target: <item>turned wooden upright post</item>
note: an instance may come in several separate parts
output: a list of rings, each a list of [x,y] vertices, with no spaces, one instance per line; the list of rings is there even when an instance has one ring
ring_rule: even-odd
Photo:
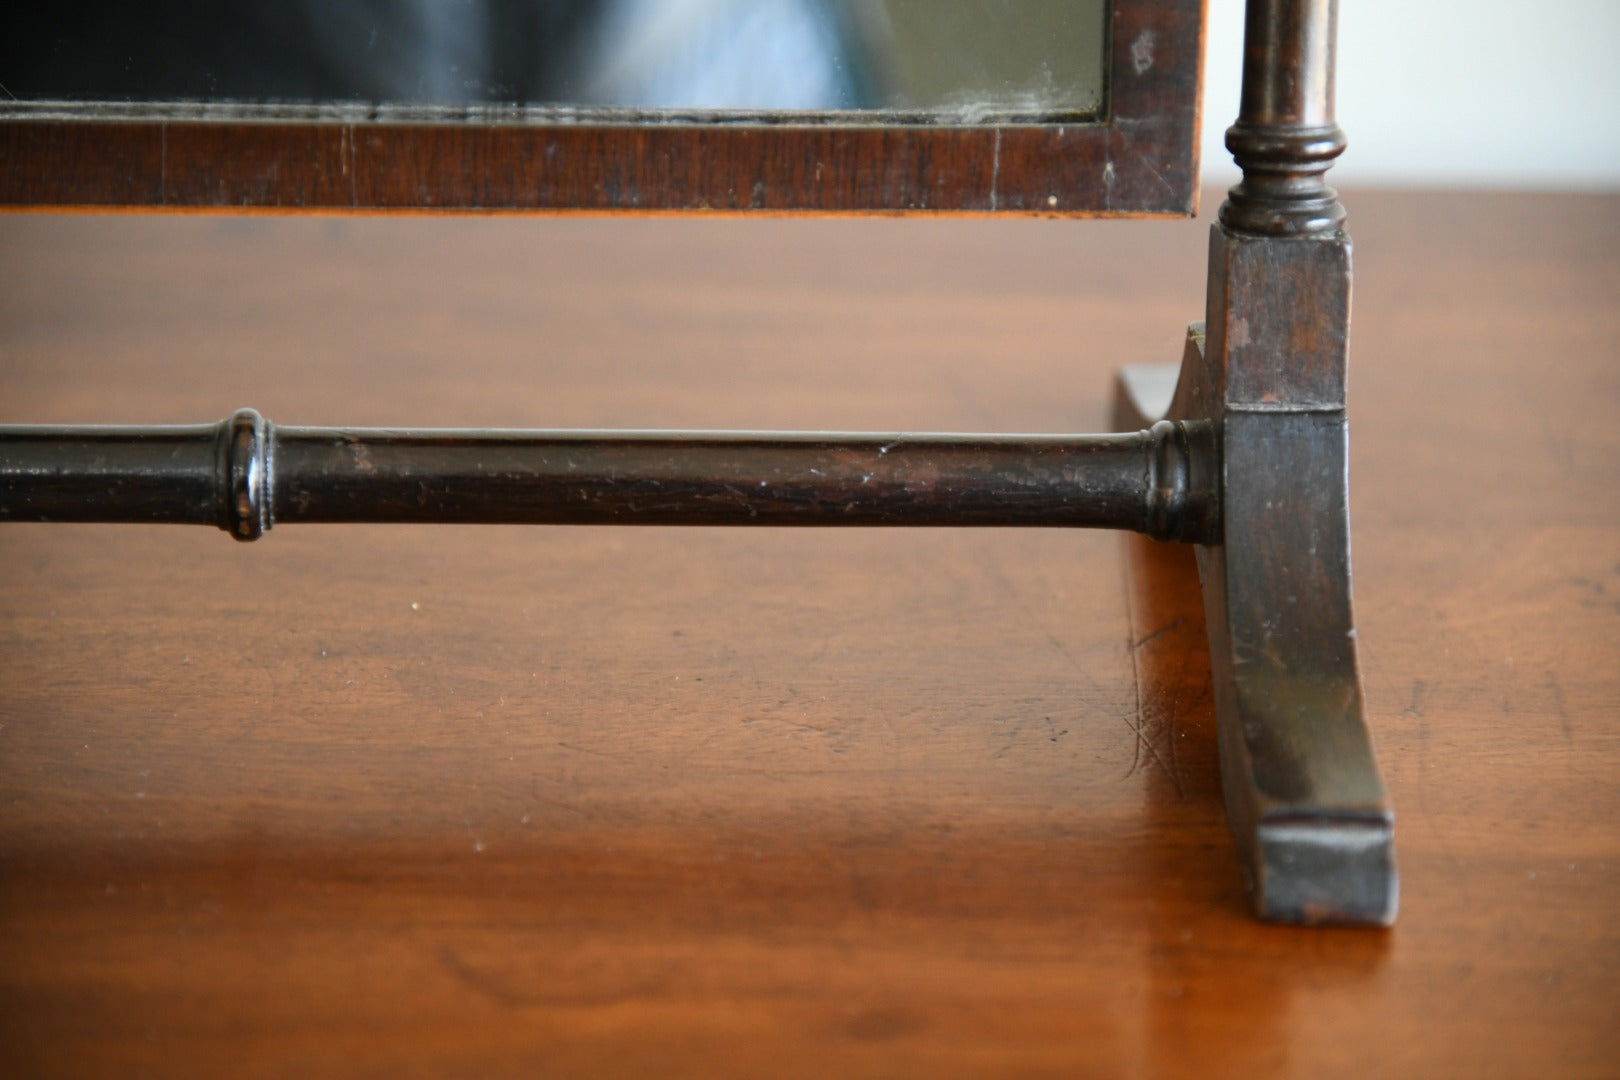
[[[1220,211],[1220,221],[1234,231],[1275,236],[1321,236],[1336,233],[1346,216],[1335,192],[1324,183],[1324,174],[1346,146],[1345,137],[1335,120],[1335,67],[1337,0],[1250,0],[1246,12],[1244,69],[1239,120],[1227,130],[1226,143],[1244,174]]]
[[[1197,549],[1209,630],[1224,797],[1260,916],[1278,921],[1389,924],[1396,915],[1398,891],[1393,849],[1393,816],[1364,719],[1351,598],[1345,397],[1351,284],[1351,244],[1343,229],[1345,213],[1323,175],[1346,144],[1333,116],[1336,0],[1249,0],[1241,113],[1226,139],[1244,173],[1212,225],[1206,323],[1193,325],[1168,415],[1179,420],[1211,420],[1218,434],[1221,537]],[[1148,372],[1126,370],[1116,418],[1128,427],[1151,421],[1162,411],[1149,403],[1157,380]]]
[[[1323,175],[1346,144],[1334,117],[1335,0],[1249,0],[1241,112],[1226,140],[1243,172],[1212,230],[1204,387],[1222,429],[1224,543],[1199,550],[1215,667],[1224,794],[1261,915],[1272,919],[1388,924],[1398,908],[1392,813],[1365,727],[1351,598],[1345,398],[1351,287],[1351,243],[1343,228],[1345,213]]]

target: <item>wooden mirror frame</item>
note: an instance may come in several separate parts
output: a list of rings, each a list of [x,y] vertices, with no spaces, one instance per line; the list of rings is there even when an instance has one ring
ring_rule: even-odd
[[[926,123],[884,112],[725,116],[520,107],[464,108],[22,102],[0,105],[0,208],[344,211],[1040,214],[1089,217],[1188,216],[1197,213],[1203,0],[1112,0],[1102,119],[1066,122]]]

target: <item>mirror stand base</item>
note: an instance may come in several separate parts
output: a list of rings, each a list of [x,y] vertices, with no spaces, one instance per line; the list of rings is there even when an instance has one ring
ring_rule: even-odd
[[[1259,917],[1277,922],[1388,926],[1399,907],[1391,809],[1365,722],[1352,607],[1347,484],[1348,434],[1343,395],[1348,317],[1350,241],[1341,234],[1311,239],[1256,237],[1213,227],[1208,322],[1190,327],[1179,377],[1174,367],[1127,367],[1117,382],[1115,424],[1129,430],[1163,419],[1212,421],[1218,440],[1222,535],[1197,549],[1208,630],[1223,793]]]
[[[255,540],[278,524],[358,522],[796,526],[1008,526],[1117,528],[1196,545],[1211,653],[1221,768],[1227,806],[1262,917],[1288,922],[1388,924],[1396,911],[1392,815],[1364,721],[1351,602],[1344,381],[1349,301],[1349,241],[1340,232],[1309,238],[1258,236],[1216,225],[1212,235],[1208,322],[1190,329],[1179,375],[1133,369],[1122,376],[1118,418],[1130,434],[1032,436],[869,433],[467,431],[290,427],[242,409],[221,424],[154,428],[0,426],[0,520],[169,522],[219,526],[239,540]]]

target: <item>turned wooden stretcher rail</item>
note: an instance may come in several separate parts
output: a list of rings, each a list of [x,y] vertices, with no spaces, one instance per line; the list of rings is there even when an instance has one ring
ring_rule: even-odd
[[[1210,539],[1218,525],[1214,438],[1208,424],[1162,422],[1137,433],[1080,436],[706,432],[476,431],[315,428],[273,426],[252,410],[241,410],[220,424],[165,427],[0,427],[0,520],[216,524],[240,540],[256,539],[276,524],[303,522],[394,522],[399,523],[890,526],[1060,526],[1128,529],[1164,539]]]

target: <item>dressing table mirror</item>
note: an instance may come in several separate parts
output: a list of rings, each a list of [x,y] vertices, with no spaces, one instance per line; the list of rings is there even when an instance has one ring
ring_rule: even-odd
[[[1196,212],[1203,6],[1199,0],[959,0],[949,8],[919,1],[444,3],[156,6],[177,20],[166,25],[112,7],[96,22],[41,12],[9,15],[0,64],[0,206],[8,208],[340,212],[1033,215],[1061,217],[1189,216]],[[1117,434],[411,430],[282,426],[246,408],[219,423],[192,427],[0,427],[0,520],[215,524],[242,541],[297,522],[1104,527],[1196,546],[1209,634],[1223,791],[1258,915],[1273,921],[1388,925],[1397,910],[1392,813],[1365,725],[1351,606],[1345,393],[1351,263],[1343,210],[1322,177],[1344,145],[1333,112],[1335,0],[1248,0],[1242,109],[1226,140],[1244,172],[1211,230],[1205,319],[1189,328],[1180,367],[1126,367],[1116,389]]]

